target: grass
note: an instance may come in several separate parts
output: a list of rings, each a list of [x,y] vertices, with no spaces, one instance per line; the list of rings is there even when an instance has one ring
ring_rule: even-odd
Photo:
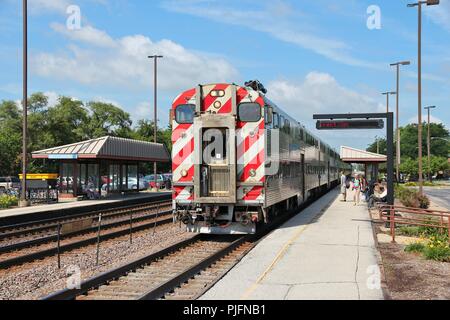
[[[421,233],[420,228],[422,227],[410,226],[401,226],[398,231],[399,233],[400,234],[406,236],[411,236],[416,237],[421,236]]]
[[[406,246],[404,250],[406,251],[404,252],[409,252],[422,253],[424,251],[425,247],[425,245],[423,243],[419,242],[414,242],[416,243],[412,243]]]
[[[448,235],[438,234],[426,238],[426,243],[418,242],[412,243],[406,246],[404,250],[405,252],[409,252],[420,253],[428,260],[433,260],[443,262],[450,262],[450,248],[448,239]]]
[[[429,247],[427,246],[422,252],[425,258],[429,260],[433,260],[443,262],[450,262],[450,249],[447,244],[447,246],[446,247],[442,246],[434,247]]]

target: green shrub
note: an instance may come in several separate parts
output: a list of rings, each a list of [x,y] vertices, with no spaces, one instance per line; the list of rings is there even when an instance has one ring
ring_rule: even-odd
[[[424,244],[419,242],[414,242],[416,243],[412,243],[406,246],[404,250],[406,252],[416,252],[421,253],[425,250],[425,246]]]
[[[397,184],[397,185],[394,186],[394,196],[395,198],[400,199],[400,196],[403,191],[403,190],[407,189],[402,185]]]
[[[9,208],[18,204],[18,198],[13,196],[6,195],[2,195],[1,197],[0,195],[0,208],[5,209]]]
[[[439,239],[440,240],[445,240],[447,236],[443,233],[442,229],[430,226],[421,226],[417,229],[419,229],[420,236],[421,235],[425,237],[433,238],[434,237]],[[439,218],[433,217],[426,217],[424,222],[422,223],[429,225],[438,225],[440,221],[439,222]]]
[[[401,226],[399,229],[399,234],[407,236],[419,236],[422,234],[420,228],[421,227],[411,226]]]
[[[406,187],[413,187],[417,186],[417,183],[413,182],[408,182],[403,185]]]
[[[407,207],[417,208],[420,204],[418,198],[418,192],[414,190],[405,188],[405,189],[400,192],[400,198],[399,198],[402,204]]]
[[[430,205],[430,201],[428,197],[425,195],[419,195],[418,193],[417,198],[417,199],[419,203],[419,207],[423,209],[428,209]]]
[[[423,253],[424,257],[429,260],[434,260],[444,262],[450,262],[450,249],[448,245],[439,245],[437,246],[430,244],[424,248]]]

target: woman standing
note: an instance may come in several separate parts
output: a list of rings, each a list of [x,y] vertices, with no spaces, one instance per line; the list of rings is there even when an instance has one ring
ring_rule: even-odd
[[[359,206],[360,201],[361,183],[360,176],[358,175],[357,174],[353,183],[354,199],[354,204],[356,207],[357,203]]]

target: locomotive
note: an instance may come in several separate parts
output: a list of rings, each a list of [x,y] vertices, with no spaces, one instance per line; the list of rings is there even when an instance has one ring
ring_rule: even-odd
[[[276,216],[292,209],[334,187],[339,184],[339,171],[348,169],[347,165],[341,162],[338,153],[316,137],[303,126],[266,97],[266,91],[263,85],[256,80],[248,82],[243,86],[222,83],[216,84],[199,85],[182,93],[174,100],[170,114],[172,129],[173,212],[175,221],[182,221],[190,232],[220,234],[247,234],[256,232],[257,226],[268,223]]]

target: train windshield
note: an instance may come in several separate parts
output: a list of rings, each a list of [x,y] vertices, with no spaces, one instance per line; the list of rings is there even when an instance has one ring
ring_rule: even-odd
[[[189,104],[185,104],[184,105],[180,105],[176,108],[175,115],[175,121],[181,124],[192,124],[194,119],[195,107],[195,105]]]
[[[240,121],[245,122],[256,122],[260,120],[261,118],[261,106],[257,103],[241,103],[238,108],[239,118]]]

